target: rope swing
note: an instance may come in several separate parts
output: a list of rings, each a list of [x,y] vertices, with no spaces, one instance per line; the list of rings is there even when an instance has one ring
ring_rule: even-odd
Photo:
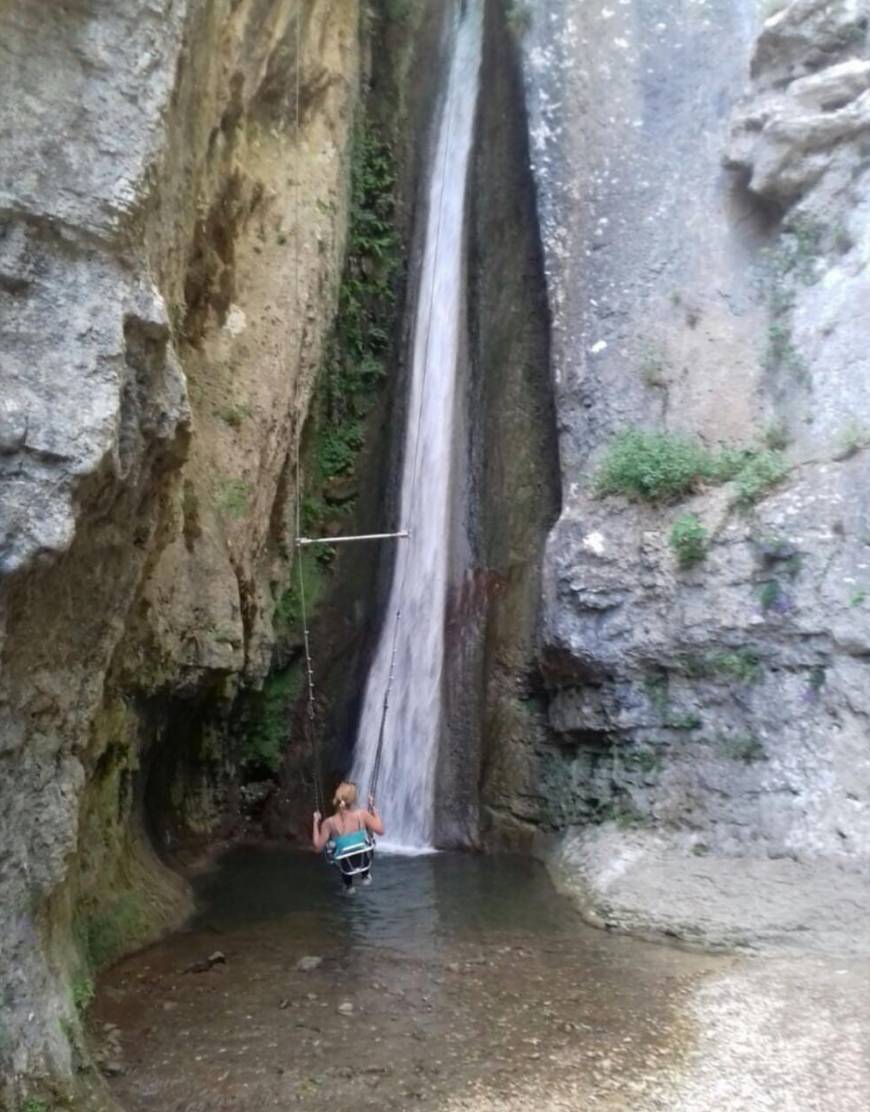
[[[301,529],[301,492],[303,487],[299,448],[300,436],[296,438],[296,545],[299,576],[300,616],[302,621],[307,683],[306,727],[311,747],[314,771],[316,809],[322,812],[321,760],[315,720],[316,698],[302,559],[303,547],[319,544],[329,545],[361,541],[410,538],[414,531],[408,528],[393,532],[340,537],[314,538],[303,537]],[[401,606],[408,569],[407,548],[400,558],[402,567],[397,595],[398,604],[394,612],[389,672],[384,692],[376,751],[368,791],[368,796],[376,797],[381,768],[386,727],[398,648],[398,638],[402,613]],[[416,492],[419,464],[421,431],[426,382],[429,371],[435,289],[434,272],[430,284],[423,371],[415,421],[413,459],[410,490]],[[298,153],[301,55],[299,16],[296,31],[296,83],[295,134]],[[441,239],[446,175],[442,173],[432,260],[438,258]],[[298,281],[300,238],[297,180],[294,190],[294,203],[296,219],[295,254],[297,320],[299,305]],[[447,120],[447,132],[442,162],[446,164],[451,155],[452,117]],[[412,517],[416,514],[416,502],[412,499],[409,506]]]

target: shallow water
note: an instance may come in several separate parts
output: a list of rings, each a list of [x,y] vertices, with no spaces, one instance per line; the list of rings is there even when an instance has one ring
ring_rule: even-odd
[[[578,919],[569,902],[555,893],[544,869],[535,861],[518,857],[495,858],[451,853],[408,856],[377,852],[371,887],[360,888],[351,899],[345,897],[336,872],[315,855],[238,848],[224,857],[216,871],[201,878],[196,888],[201,910],[193,925],[197,929],[225,931],[241,926],[278,921],[288,940],[306,941],[314,937],[339,943],[357,951],[372,947],[393,947],[419,954],[424,950],[434,953],[459,941],[497,944],[502,937],[566,935],[577,929]]]
[[[717,961],[590,930],[554,890],[543,867],[530,860],[449,854],[407,857],[377,856],[374,885],[347,899],[336,873],[315,855],[247,848],[233,850],[196,881],[200,910],[189,928],[122,962],[101,979],[93,1020],[97,1042],[117,1026],[122,1050],[111,1085],[120,1103],[129,1110],[252,1110],[304,1106],[336,1112],[353,1108],[472,1109],[548,1086],[552,1093],[566,1085],[594,1107],[636,1107],[626,1101],[632,1079],[678,1060],[691,1037],[682,1016],[686,993]],[[185,971],[218,949],[227,959],[204,972]],[[296,968],[305,954],[323,959],[312,972]]]

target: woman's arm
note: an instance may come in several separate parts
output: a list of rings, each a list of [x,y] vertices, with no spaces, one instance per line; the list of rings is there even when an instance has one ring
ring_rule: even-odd
[[[384,826],[375,806],[373,797],[370,796],[368,810],[363,813],[363,819],[368,830],[377,835],[382,835],[385,833]]]
[[[312,840],[315,850],[321,851],[329,839],[331,827],[331,819],[322,820],[321,812],[314,812],[313,821]]]

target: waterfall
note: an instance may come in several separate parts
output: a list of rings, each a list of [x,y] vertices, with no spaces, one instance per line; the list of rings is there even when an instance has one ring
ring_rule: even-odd
[[[450,522],[450,498],[457,368],[464,298],[464,213],[480,68],[482,31],[482,0],[466,0],[461,9],[438,127],[437,145],[429,186],[426,230],[417,303],[400,498],[402,526],[411,530],[411,538],[399,541],[387,616],[368,677],[356,745],[353,778],[364,791],[374,766],[384,696],[396,637],[395,673],[382,753],[378,800],[390,844],[408,848],[431,847],[433,836],[435,771],[442,718],[441,696]]]

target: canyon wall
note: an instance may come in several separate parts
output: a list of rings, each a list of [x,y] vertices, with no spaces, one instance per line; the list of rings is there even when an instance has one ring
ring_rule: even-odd
[[[0,287],[3,390],[0,399],[0,841],[1,1101],[13,1102],[18,1077],[66,1079],[83,1056],[78,1017],[94,966],[180,917],[188,908],[186,889],[149,849],[141,804],[150,765],[184,745],[202,779],[221,782],[221,729],[240,686],[259,686],[270,664],[275,604],[291,573],[295,450],[335,308],[347,220],[349,144],[359,94],[363,44],[358,5],[350,0],[88,2],[52,7],[12,2],[0,14],[0,76],[4,107],[0,133]],[[187,829],[211,829],[225,801],[191,783],[173,789]]]
[[[865,6],[846,0],[795,0],[767,19],[753,0],[735,3],[641,0],[599,7],[548,0],[512,8],[522,41],[532,160],[543,237],[564,506],[547,544],[541,653],[553,740],[527,756],[528,775],[506,798],[517,817],[563,833],[545,845],[557,874],[595,922],[711,943],[866,950],[870,830],[868,454],[867,252],[870,67]]]

